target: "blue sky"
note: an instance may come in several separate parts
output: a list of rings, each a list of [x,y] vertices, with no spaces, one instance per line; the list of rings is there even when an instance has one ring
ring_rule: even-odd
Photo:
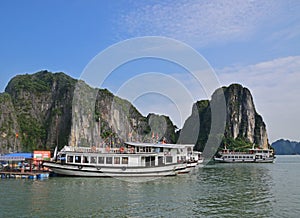
[[[266,123],[269,136],[271,142],[279,138],[284,138],[300,141],[299,122],[300,90],[300,0],[290,0],[258,1],[253,0],[179,1],[107,1],[100,0],[76,1],[40,1],[2,0],[0,4],[0,26],[1,30],[0,51],[0,92],[3,92],[9,80],[17,74],[32,73],[45,69],[54,72],[62,71],[75,78],[80,78],[87,64],[100,52],[114,44],[133,37],[154,36],[169,37],[183,42],[195,49],[205,58],[214,70],[221,85],[228,85],[232,83],[240,83],[249,88],[253,95],[257,110],[263,117]],[[130,78],[146,72],[159,72],[176,78],[191,87],[194,83],[182,68],[168,62],[151,60],[142,60],[127,64],[117,69],[103,85],[117,94],[119,87]],[[135,103],[139,110],[145,115],[149,112],[168,114],[179,127],[192,109],[188,110],[178,120],[178,110],[171,105],[162,107],[160,102],[165,101],[165,97],[156,94],[153,96],[138,97]],[[211,93],[205,93],[200,89],[193,90],[198,98],[209,98]],[[186,108],[191,108],[191,103],[186,103]]]

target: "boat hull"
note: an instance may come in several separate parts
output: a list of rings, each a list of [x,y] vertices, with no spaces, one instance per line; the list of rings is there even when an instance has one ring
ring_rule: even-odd
[[[186,168],[186,164],[174,164],[162,166],[152,167],[119,167],[97,166],[82,165],[68,164],[64,164],[53,162],[44,162],[44,166],[49,168],[56,174],[66,176],[70,176],[93,177],[150,177],[171,176],[175,176],[181,170]]]

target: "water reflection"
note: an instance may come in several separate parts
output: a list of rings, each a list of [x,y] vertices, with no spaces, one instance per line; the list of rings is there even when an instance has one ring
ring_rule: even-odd
[[[212,165],[205,167],[199,175],[198,181],[199,179],[201,183],[197,192],[205,194],[200,197],[194,202],[196,206],[194,210],[194,214],[206,216],[219,216],[219,215],[232,217],[249,216],[270,217],[272,212],[272,206],[270,202],[272,195],[271,189],[273,180],[270,171],[266,165],[238,164],[220,164],[216,165]]]

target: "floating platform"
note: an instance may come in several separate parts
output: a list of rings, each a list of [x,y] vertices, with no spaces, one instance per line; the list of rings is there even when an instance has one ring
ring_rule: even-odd
[[[49,177],[50,172],[0,172],[1,178],[4,179],[8,178],[25,179],[44,179]]]

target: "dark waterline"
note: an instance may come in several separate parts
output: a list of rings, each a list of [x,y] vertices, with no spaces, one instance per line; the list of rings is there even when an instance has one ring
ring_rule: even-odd
[[[59,177],[42,180],[0,179],[0,193],[1,217],[297,217],[300,213],[300,156],[278,156],[275,164],[220,164],[210,165],[193,172],[191,174],[174,177],[166,177],[145,182],[136,182],[136,178],[130,182],[112,178],[81,178]]]

